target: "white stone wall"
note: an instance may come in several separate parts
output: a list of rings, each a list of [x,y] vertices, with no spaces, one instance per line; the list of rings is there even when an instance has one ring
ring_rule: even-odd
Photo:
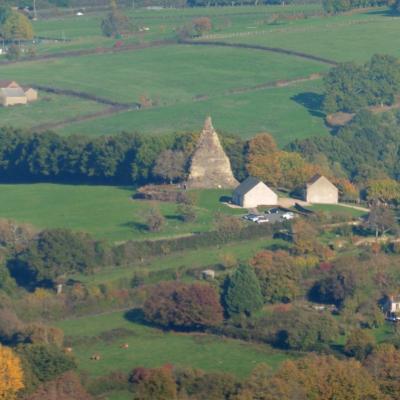
[[[252,208],[263,205],[278,205],[278,197],[276,193],[275,193],[269,188],[261,182],[258,184],[247,193],[243,197],[241,206],[247,208]]]
[[[324,177],[322,177],[312,184],[307,186],[306,195],[306,202],[313,204],[337,204],[339,201],[339,193],[337,188],[328,180]]]

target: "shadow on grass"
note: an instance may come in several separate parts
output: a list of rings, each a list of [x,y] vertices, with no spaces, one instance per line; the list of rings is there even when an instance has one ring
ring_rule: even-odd
[[[292,100],[306,108],[311,115],[320,118],[325,118],[325,114],[322,110],[324,95],[312,92],[303,92],[291,97],[291,101]]]
[[[232,197],[230,196],[222,196],[219,198],[219,202],[224,203],[230,203],[232,201]]]
[[[165,217],[167,220],[178,221],[182,221],[182,216],[178,215],[165,215]]]
[[[372,10],[365,13],[368,15],[373,15],[391,17],[399,17],[399,21],[400,19],[400,14],[393,11],[389,8],[382,10]]]
[[[148,232],[148,228],[146,224],[138,222],[137,222],[132,221],[121,224],[120,225],[120,226],[129,228],[136,231],[144,232]]]

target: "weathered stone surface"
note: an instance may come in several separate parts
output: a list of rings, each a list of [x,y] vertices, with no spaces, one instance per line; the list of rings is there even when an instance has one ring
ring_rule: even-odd
[[[193,155],[191,162],[190,174],[187,183],[189,188],[234,188],[238,185],[238,181],[234,177],[232,171],[230,162],[224,151],[212,124],[211,117],[208,117],[205,122],[204,127],[198,142],[197,147]]]

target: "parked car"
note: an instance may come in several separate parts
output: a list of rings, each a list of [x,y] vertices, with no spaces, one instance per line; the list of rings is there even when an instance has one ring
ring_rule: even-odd
[[[265,217],[262,216],[260,217],[255,221],[257,224],[268,223],[269,221],[269,219]]]
[[[252,214],[248,214],[244,216],[243,215],[243,219],[253,222],[257,222],[258,219],[262,217],[260,215]]]
[[[265,211],[266,214],[279,214],[280,210],[279,208],[272,208],[270,209]]]
[[[290,220],[294,218],[294,213],[290,212],[287,212],[283,214],[282,217],[282,218],[286,220]]]

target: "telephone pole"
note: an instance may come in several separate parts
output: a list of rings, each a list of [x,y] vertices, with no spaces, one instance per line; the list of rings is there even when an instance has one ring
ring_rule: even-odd
[[[36,20],[37,20],[37,15],[36,4],[36,0],[33,0],[33,16],[34,14],[33,19]]]

